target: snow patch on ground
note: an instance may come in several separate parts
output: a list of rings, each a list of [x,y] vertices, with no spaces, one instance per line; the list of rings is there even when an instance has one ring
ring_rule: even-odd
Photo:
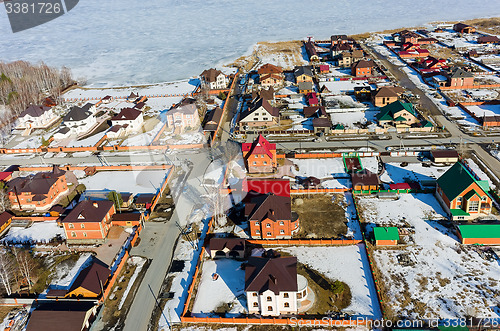
[[[169,170],[148,170],[136,171],[107,171],[99,172],[92,176],[81,179],[80,183],[84,184],[87,188],[95,190],[113,190],[119,192],[127,192],[135,194],[140,193],[156,193],[167,175]]]
[[[65,235],[64,229],[58,226],[56,221],[46,221],[42,222],[37,222],[33,223],[31,227],[26,228],[18,227],[11,227],[9,231],[6,236],[2,239],[4,242],[8,242],[23,243],[27,242],[48,243],[52,239],[59,235],[64,239]]]

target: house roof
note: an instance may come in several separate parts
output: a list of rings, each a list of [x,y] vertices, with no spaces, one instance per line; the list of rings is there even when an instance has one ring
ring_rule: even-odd
[[[57,181],[60,177],[64,176],[66,172],[58,167],[59,166],[54,165],[51,172],[40,172],[34,175],[26,177],[18,177],[11,180],[7,183],[7,187],[9,192],[22,193],[22,192],[29,193],[36,195],[38,194],[45,195],[49,193],[50,189]]]
[[[222,250],[226,248],[230,250],[245,250],[246,242],[246,240],[241,238],[211,238],[209,243],[209,247],[210,251],[217,251]]]
[[[276,74],[264,74],[260,79],[260,81],[263,81],[269,78],[273,78],[276,79],[281,80],[283,79],[280,75]]]
[[[382,87],[381,87],[376,91],[374,96],[375,98],[380,97],[397,97],[404,92],[404,89],[400,87],[392,86],[384,86]]]
[[[197,111],[196,100],[191,98],[185,98],[179,103],[172,107],[166,114],[168,115],[172,115],[178,113],[180,113],[188,115],[192,115],[197,114]]]
[[[25,116],[38,117],[42,116],[43,114],[51,109],[51,107],[42,106],[36,105],[29,105],[19,116],[20,118]]]
[[[462,238],[500,238],[500,224],[468,224],[464,225],[458,225],[459,230]]]
[[[105,200],[94,201],[96,200],[85,200],[78,203],[61,222],[66,223],[70,223],[93,222],[101,222],[105,217],[113,206],[115,204],[111,201]]]
[[[111,270],[109,268],[105,263],[101,261],[96,258],[94,258],[90,265],[80,271],[78,275],[72,284],[68,292],[69,293],[80,287],[85,289],[91,292],[96,294],[100,294],[102,289],[106,283],[108,279],[111,274]]]
[[[307,90],[305,91],[312,90],[313,90],[313,86],[312,82],[307,81],[305,82],[299,82],[298,85],[299,91],[302,90]]]
[[[95,105],[88,103],[81,107],[75,106],[71,107],[70,111],[64,116],[63,121],[65,122],[78,121],[82,121],[92,116],[92,112],[88,109]]]
[[[269,103],[266,99],[262,98],[260,98],[254,103],[252,107],[248,107],[241,115],[240,120],[244,119],[250,115],[254,112],[262,107],[263,108],[272,116],[274,117],[278,117],[279,115],[279,109],[272,106]]]
[[[375,240],[399,240],[399,235],[397,227],[374,227],[373,232]]]
[[[121,109],[120,113],[114,116],[111,120],[114,121],[123,121],[121,120],[127,121],[134,120],[138,118],[142,113],[142,112],[136,109],[130,108],[124,108],[122,109]]]
[[[377,174],[371,172],[368,170],[364,169],[358,172],[352,172],[351,174],[353,188],[357,185],[377,185],[377,187],[380,183]]]
[[[309,56],[310,57],[314,56],[318,56],[315,46],[313,42],[309,40],[305,43],[305,47],[306,51]]]
[[[393,116],[404,109],[414,116],[416,116],[416,113],[411,103],[406,103],[399,100],[396,101],[391,103],[381,108],[380,107],[380,111],[376,116],[377,120],[382,121],[389,120],[398,120]]]
[[[209,82],[215,82],[220,74],[222,74],[222,72],[213,68],[209,68],[211,69],[205,70],[203,71],[200,76],[206,81]]]
[[[297,257],[277,257],[273,258],[263,257],[249,257],[245,272],[245,291],[249,291],[261,293],[270,290],[277,295],[280,292],[294,292],[298,290],[297,279]]]
[[[268,100],[274,100],[274,94],[275,92],[273,87],[272,86],[267,89],[262,89],[258,91],[257,90],[253,90],[252,93],[252,100],[256,99],[261,98]]]
[[[222,117],[223,112],[222,108],[218,107],[217,107],[211,111],[206,115],[206,119],[205,124],[203,128],[204,131],[213,131],[217,130],[220,121]]]
[[[304,75],[308,76],[313,77],[312,70],[310,66],[299,66],[298,68],[297,66],[294,72],[295,77],[299,76]]]
[[[249,192],[253,191],[257,193],[263,194],[272,193],[276,195],[281,196],[290,197],[290,181],[282,179],[253,179],[245,178],[242,185],[242,190],[245,192]]]
[[[283,70],[281,67],[268,63],[263,65],[258,69],[257,73],[260,75],[269,74],[280,74],[284,71]]]
[[[275,221],[282,220],[292,220],[291,209],[291,200],[290,196],[279,196],[272,193],[260,194],[250,192],[250,193],[246,199],[245,208],[245,214],[250,221],[261,221],[267,218],[269,218]]]
[[[112,217],[112,221],[140,221],[141,217],[141,213],[137,212],[127,212],[123,213],[115,213]]]
[[[259,154],[266,154],[271,158],[273,158],[273,151],[276,151],[276,144],[272,143],[269,143],[260,133],[259,136],[251,143],[243,143],[242,146],[242,151],[245,152],[249,151],[248,155]]]
[[[489,36],[482,36],[477,39],[477,42],[480,43],[485,43],[489,42],[496,43],[500,42],[500,39],[496,36],[491,36],[487,35]]]
[[[4,211],[4,212],[0,214],[0,227],[1,227],[5,224],[11,219],[12,219],[13,215],[6,211]]]
[[[10,177],[10,175],[11,177],[13,172],[9,172],[3,171],[5,172],[0,172],[0,181],[4,181],[5,179]]]
[[[314,116],[318,117],[321,116],[326,116],[327,114],[324,106],[310,106],[308,107],[304,107],[303,110],[304,116],[307,118]]]
[[[456,31],[460,31],[464,29],[465,28],[472,28],[471,26],[464,23],[456,23],[453,27],[454,30]]]
[[[34,310],[31,313],[26,329],[26,331],[59,331],[63,329],[66,331],[80,331],[84,328],[87,312],[95,306],[94,302],[83,301],[77,302],[74,301],[70,302],[57,302],[43,303]]]
[[[471,185],[476,182],[479,185],[481,181],[477,181],[474,177],[461,162],[456,162],[452,167],[445,172],[442,176],[437,179],[437,183],[443,192],[450,201],[454,200],[458,196]],[[480,185],[481,189],[485,189]],[[481,183],[483,185],[485,183]]]
[[[447,158],[454,157],[458,158],[459,156],[458,152],[455,150],[431,150],[431,156],[434,158]]]
[[[136,195],[135,200],[134,199],[135,204],[144,204],[151,203],[156,195],[157,194],[151,193],[142,193],[144,194],[140,194]]]
[[[353,64],[354,68],[370,68],[375,67],[375,63],[371,60],[361,60],[357,62],[354,65]]]
[[[312,123],[312,124],[314,128],[318,127],[327,127],[327,128],[332,126],[332,124],[330,120],[327,118],[324,117],[320,118],[313,118]]]
[[[452,69],[450,73],[450,78],[470,78],[475,76],[472,73],[465,71],[461,68],[460,67],[456,67]]]

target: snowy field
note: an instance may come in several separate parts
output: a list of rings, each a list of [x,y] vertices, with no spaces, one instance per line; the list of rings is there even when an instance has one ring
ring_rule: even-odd
[[[380,181],[387,183],[403,183],[409,181],[430,181],[438,179],[442,174],[448,170],[451,166],[434,167],[436,166],[426,167],[422,166],[422,163],[410,163],[405,167],[401,167],[400,163],[395,163],[391,162],[389,163],[385,163],[385,171],[380,177]]]
[[[92,176],[78,180],[88,188],[86,189],[99,190],[113,190],[119,192],[127,192],[135,194],[140,193],[156,193],[162,183],[164,178],[168,174],[168,170],[146,170],[142,171],[107,171],[99,172]]]
[[[327,94],[331,94],[336,95],[343,94],[354,91],[354,87],[359,87],[363,86],[367,87],[371,86],[366,82],[357,80],[359,81],[334,81],[320,82],[319,85],[321,89],[324,85],[331,92]]]
[[[58,235],[65,239],[64,229],[58,226],[56,221],[46,221],[42,222],[35,222],[32,226],[27,228],[17,227],[11,227],[8,233],[2,240],[6,242],[12,242],[19,243],[30,242],[47,243]]]
[[[345,177],[348,175],[346,174],[342,158],[329,158],[325,159],[293,159],[292,162],[299,167],[298,171],[293,168],[293,173],[297,176],[306,177],[313,176],[322,179],[330,177],[334,177],[339,176]]]
[[[361,123],[363,124],[369,122],[376,123],[376,117],[375,117],[378,113],[378,111],[366,111],[344,112],[336,112],[330,112],[331,121],[333,125],[337,124],[341,124],[348,128],[354,128],[356,123]],[[377,126],[372,124],[371,126]]]
[[[412,238],[403,239],[410,245],[398,250],[375,250],[374,255],[377,266],[382,273],[386,291],[385,296],[396,315],[412,319],[438,317],[443,318],[462,317],[474,310],[473,316],[484,317],[497,316],[496,297],[498,290],[497,280],[500,275],[500,268],[497,262],[489,262],[481,259],[477,253],[468,248],[460,248],[455,232],[437,222],[446,215],[433,194],[401,194],[399,200],[391,201],[365,197],[358,199],[364,221],[371,223],[368,228],[375,224],[413,227],[415,233],[410,235]],[[415,266],[403,266],[398,263],[397,256],[403,253],[408,253]]]
[[[198,288],[192,311],[193,316],[203,317],[208,316],[212,316],[214,311],[224,303],[229,304],[231,308],[225,317],[235,317],[242,313],[246,312],[246,298],[244,290],[245,286],[245,271],[241,269],[241,262],[229,259],[221,259],[219,260],[207,260],[203,263],[201,279]],[[214,281],[211,276],[216,272],[220,277]]]
[[[495,1],[462,1],[443,0],[436,4],[432,11],[407,11],[411,7],[422,7],[428,4],[423,1],[392,1],[383,6],[376,2],[366,2],[362,16],[358,12],[356,3],[342,1],[333,3],[316,0],[309,2],[291,0],[285,7],[281,1],[270,1],[266,3],[266,10],[260,10],[261,1],[236,2],[223,0],[210,1],[170,2],[151,1],[146,3],[128,0],[114,1],[83,0],[70,12],[52,21],[29,30],[13,34],[3,5],[0,9],[0,30],[4,32],[0,41],[3,61],[25,60],[36,62],[43,61],[49,65],[59,66],[66,65],[72,69],[75,77],[87,77],[89,83],[95,86],[106,86],[151,83],[181,79],[196,75],[219,62],[227,62],[252,50],[257,41],[302,39],[311,34],[318,39],[327,39],[333,34],[351,34],[420,25],[429,21],[444,20],[457,20],[485,16],[499,16],[500,12]],[[317,25],[303,19],[303,13],[315,8]],[[215,24],[199,24],[199,22],[218,22]],[[277,28],[271,28],[268,22],[272,21]],[[364,24],[350,24],[358,20]],[[105,14],[96,16],[97,11]],[[236,28],[238,33],[230,32]],[[380,21],[381,13],[385,18]],[[88,17],[92,17],[91,25]]]
[[[58,264],[52,276],[52,282],[50,285],[50,289],[68,289],[79,272],[80,269],[87,267],[92,260],[88,258],[92,255],[89,253],[82,253],[76,262],[72,263],[66,263]]]
[[[491,150],[490,153],[496,158],[500,161],[500,150]]]
[[[467,106],[467,109],[476,116],[480,118],[484,116],[493,116],[500,115],[500,105],[480,105],[478,106]]]
[[[297,257],[298,261],[318,271],[331,280],[339,280],[345,282],[349,287],[351,291],[352,297],[351,305],[346,308],[345,311],[353,312],[355,316],[361,316],[369,318],[381,318],[381,313],[378,304],[374,283],[370,274],[369,263],[363,247],[359,246],[347,246],[343,247],[294,247],[280,248],[280,250]]]
[[[143,146],[150,145],[153,140],[164,125],[164,123],[160,121],[155,126],[152,130],[138,134],[134,136],[130,136],[126,139],[123,141],[122,146]]]

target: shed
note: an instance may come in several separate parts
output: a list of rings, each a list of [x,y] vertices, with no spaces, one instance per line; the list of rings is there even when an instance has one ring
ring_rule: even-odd
[[[382,245],[397,245],[397,241],[400,239],[398,229],[397,227],[375,227],[373,230],[374,239],[375,241],[375,245],[379,246]]]
[[[371,172],[368,170],[364,169],[358,172],[351,172],[352,185],[354,190],[375,190],[379,189],[380,182],[377,174]]]
[[[211,238],[209,244],[209,251],[211,258],[234,258],[243,259],[245,256],[246,240],[241,238]]]
[[[460,240],[462,244],[473,244],[496,245],[500,245],[500,224],[465,224],[463,225],[458,225],[457,233]]]
[[[457,151],[455,150],[432,150],[431,153],[432,160],[437,163],[454,163],[458,161],[459,159],[459,155]]]

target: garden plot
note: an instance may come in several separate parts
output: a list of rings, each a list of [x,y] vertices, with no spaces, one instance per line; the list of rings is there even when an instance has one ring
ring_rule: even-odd
[[[81,179],[80,183],[84,184],[87,188],[95,190],[113,190],[119,192],[127,192],[135,194],[142,193],[156,193],[170,170],[149,170],[139,171],[135,170],[133,171],[107,171],[99,172],[92,176]]]
[[[371,121],[369,128],[375,128],[378,126],[375,124],[376,120],[376,116],[379,111],[366,111],[342,112],[332,111],[328,109],[327,110],[330,114],[331,120],[333,125],[341,124],[345,127],[350,128],[355,128],[357,123],[364,124]]]
[[[127,138],[124,142],[123,140],[122,146],[143,146],[150,145],[153,140],[156,136],[160,130],[165,124],[164,123],[160,121],[155,125],[153,129],[143,133]]]
[[[326,86],[330,92],[329,94],[336,95],[345,94],[349,92],[353,92],[354,91],[354,87],[370,87],[370,85],[365,81],[361,81],[348,80],[344,81],[333,81],[321,82],[319,83],[320,87]]]
[[[420,183],[425,181],[429,182],[437,179],[448,170],[452,166],[445,166],[435,167],[437,166],[426,167],[422,166],[422,163],[409,163],[406,167],[402,167],[399,163],[394,163],[385,163],[385,172],[380,176],[380,180],[385,183],[403,183],[411,181],[415,181]]]
[[[293,174],[296,176],[305,177],[313,176],[321,180],[321,185],[325,188],[347,188],[351,186],[349,177],[345,170],[342,159],[340,158],[332,158],[330,159],[293,159],[293,163],[298,166],[298,170],[292,167]]]
[[[246,312],[246,298],[244,290],[245,286],[245,271],[241,269],[241,262],[229,259],[221,259],[219,260],[206,260],[203,264],[200,282],[197,287],[198,289],[192,310],[192,315],[200,317],[213,316],[215,312],[226,313],[226,317],[235,317]],[[213,280],[214,273],[218,275],[217,279]]]
[[[15,227],[11,227],[9,231],[2,241],[6,242],[17,243],[30,243],[34,242],[41,243],[48,243],[54,238],[59,236],[63,239],[65,239],[65,234],[64,229],[58,226],[56,221],[46,221],[42,222],[36,222],[31,226],[27,228]]]
[[[500,105],[479,105],[477,106],[467,106],[467,108],[471,113],[480,118],[484,116],[493,116],[500,115]]]
[[[87,138],[80,140],[73,139],[67,146],[68,147],[92,147],[96,145],[99,141],[100,139],[106,135],[106,131],[102,131],[102,132],[97,133]]]
[[[354,316],[360,316],[370,318],[381,318],[381,314],[373,281],[370,271],[369,262],[363,247],[354,245],[353,246],[337,247],[288,247],[278,249],[297,257],[298,261],[319,272],[331,280],[339,280],[345,283],[349,286],[352,295],[351,304],[344,311],[352,312]]]

